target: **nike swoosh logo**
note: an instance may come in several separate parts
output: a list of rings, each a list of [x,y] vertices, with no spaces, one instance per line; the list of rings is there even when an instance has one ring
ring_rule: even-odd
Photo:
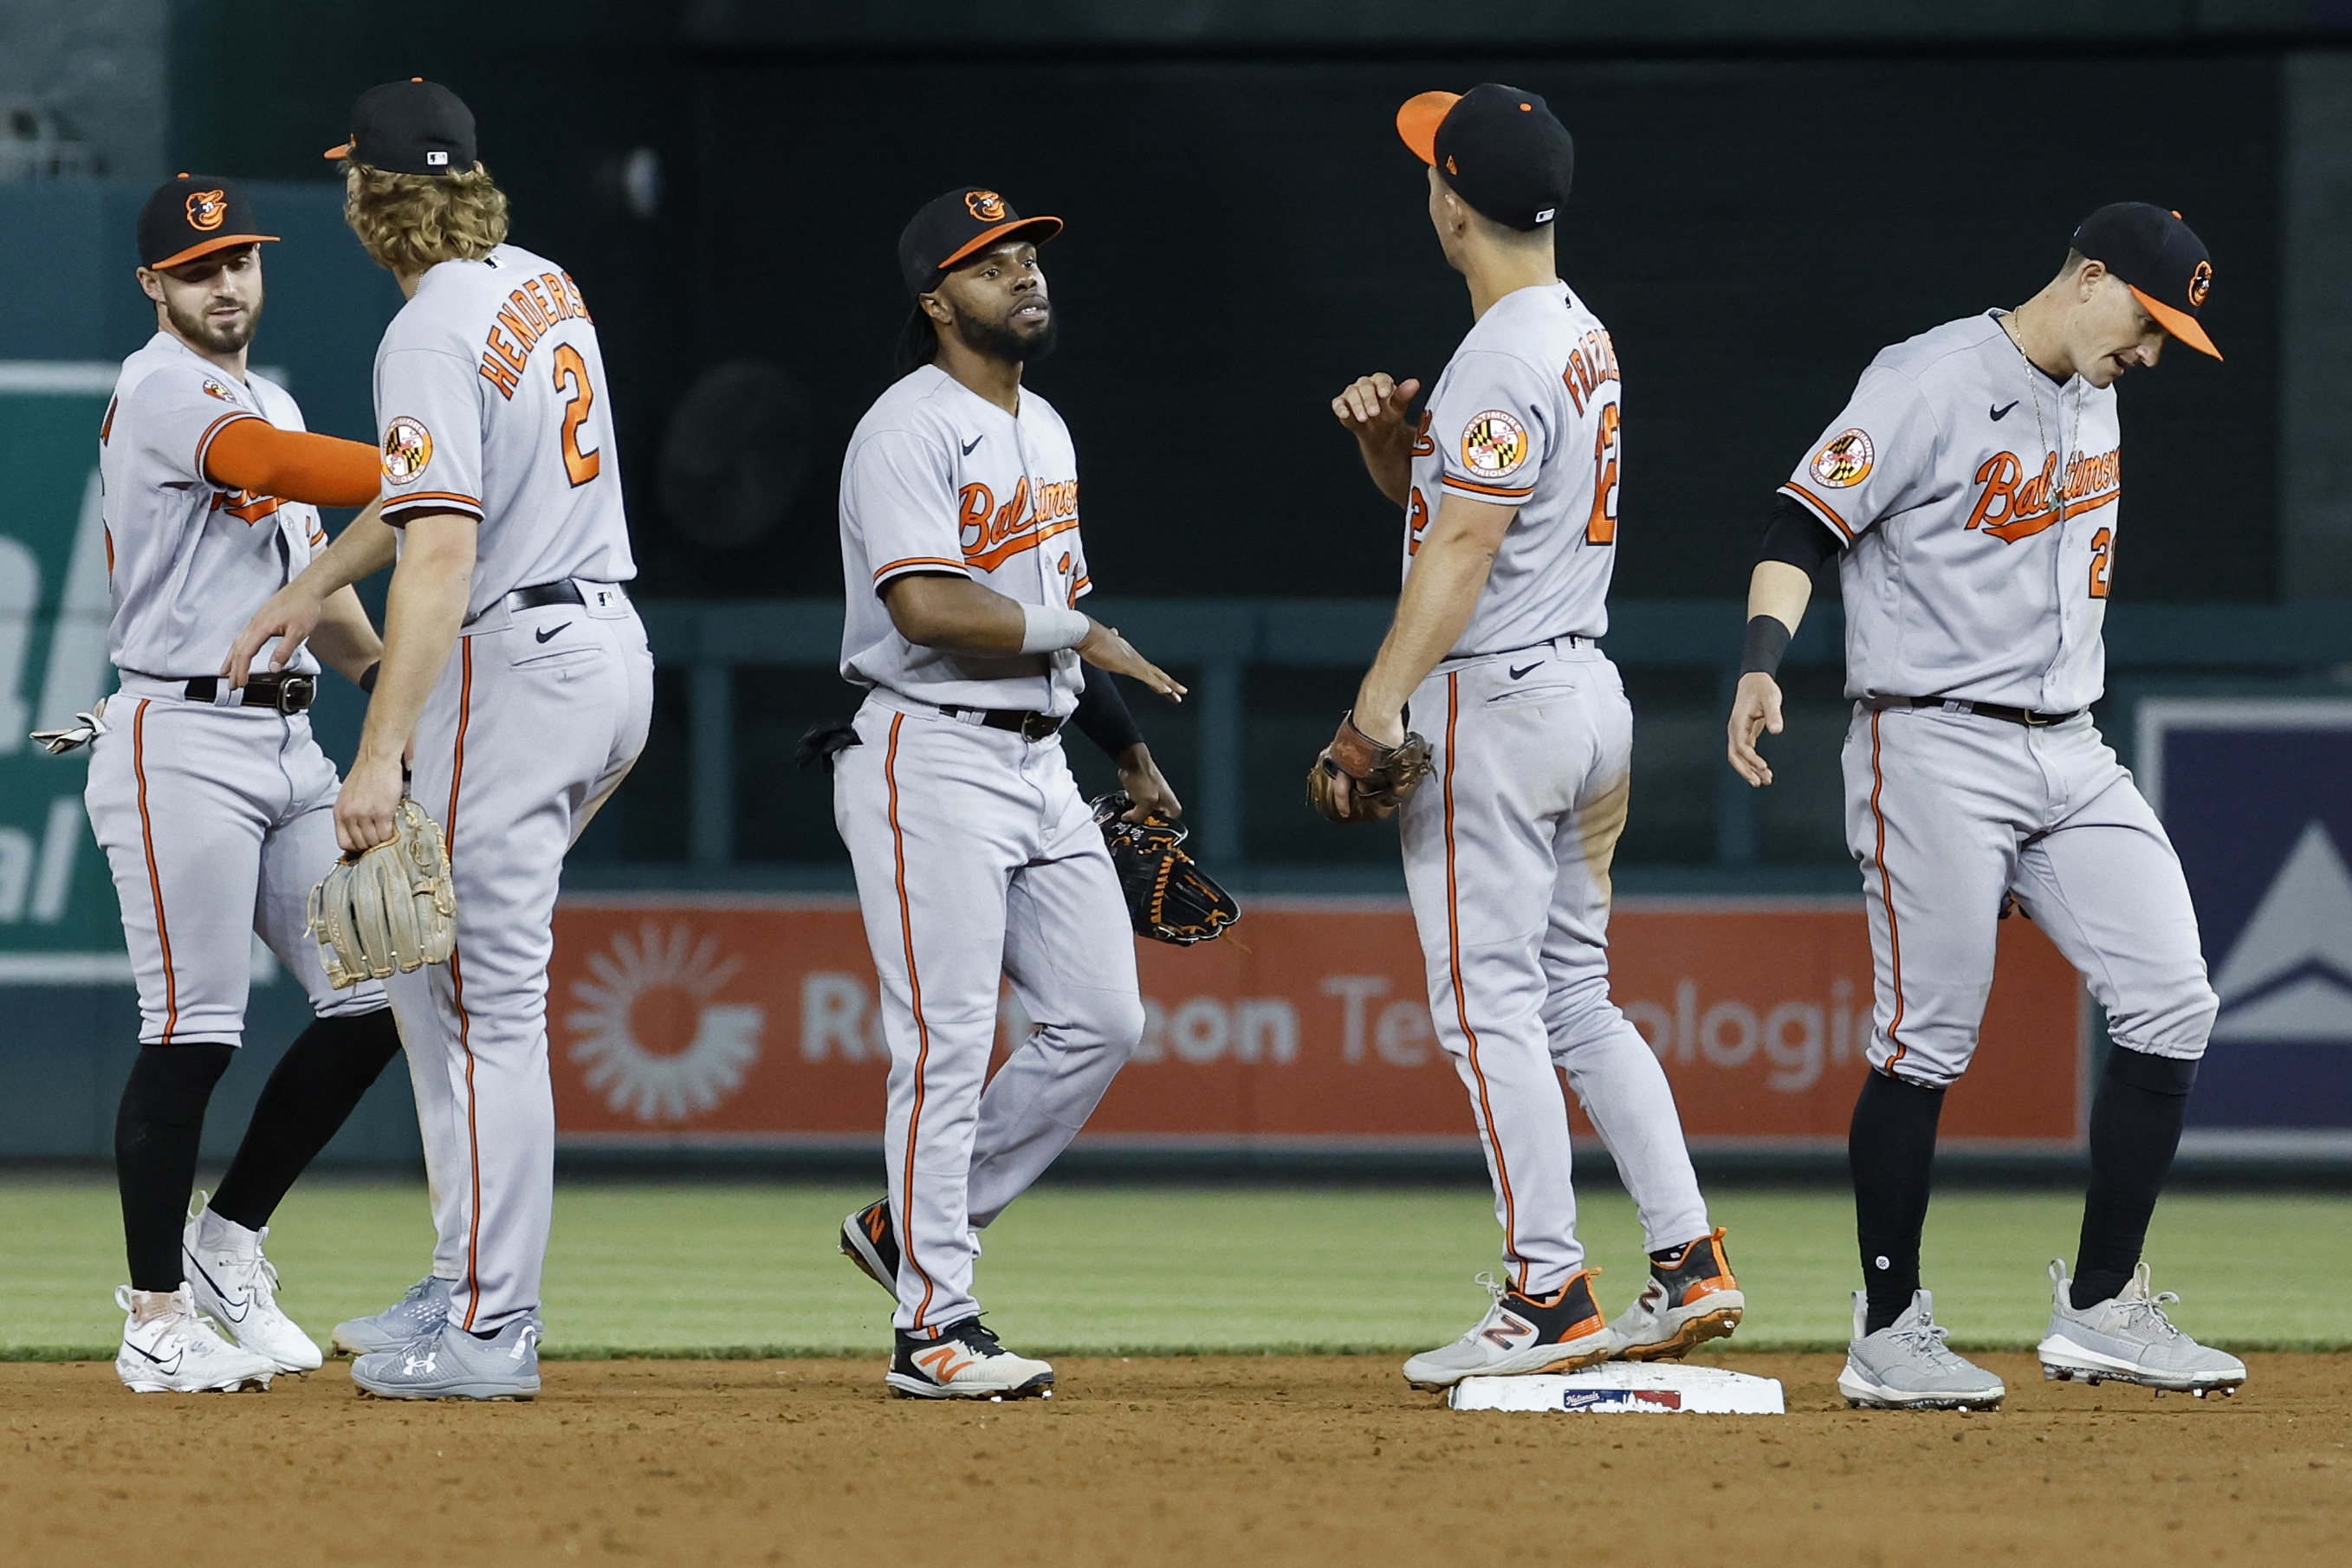
[[[129,1347],[150,1360],[164,1376],[174,1375],[178,1371],[184,1354],[184,1348],[175,1348],[169,1363],[139,1346],[133,1344]]]
[[[2009,405],[1990,409],[1990,416],[1992,420],[1997,422],[2002,419],[2005,416],[2018,405],[2018,400],[2013,400]]]
[[[184,1255],[192,1263],[195,1263],[196,1271],[203,1276],[207,1285],[220,1300],[224,1312],[232,1323],[241,1324],[250,1310],[252,1300],[249,1292],[241,1290],[233,1298],[220,1288],[200,1263],[196,1263],[192,1254],[186,1254],[184,1248]]]
[[[1524,667],[1510,668],[1508,677],[1515,681],[1528,673],[1540,666],[1540,660]]]
[[[539,631],[534,633],[536,642],[542,645],[567,628],[570,623],[566,622],[561,624],[555,627]]]
[[[975,436],[971,442],[961,445],[961,450],[963,455],[969,456],[984,437],[984,432],[982,436]]]

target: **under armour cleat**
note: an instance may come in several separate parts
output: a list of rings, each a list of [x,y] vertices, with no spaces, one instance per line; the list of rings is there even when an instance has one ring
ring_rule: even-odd
[[[1731,1271],[1723,1245],[1726,1230],[1719,1226],[1708,1236],[1652,1258],[1649,1277],[1636,1300],[1610,1326],[1620,1342],[1615,1354],[1621,1359],[1640,1362],[1679,1360],[1702,1342],[1731,1335],[1743,1316],[1745,1299]]]
[[[2037,1348],[2045,1380],[2080,1380],[2095,1384],[2109,1379],[2148,1386],[2159,1392],[2183,1391],[2203,1397],[2215,1390],[2231,1396],[2247,1378],[2247,1368],[2237,1357],[2200,1344],[2170,1322],[2163,1308],[2179,1300],[2174,1292],[2150,1293],[2148,1266],[2141,1261],[2122,1293],[2107,1300],[2079,1309],[2074,1306],[2063,1260],[2053,1260],[2049,1268],[2054,1291],[2049,1333]]]
[[[183,1235],[183,1259],[187,1285],[197,1310],[211,1318],[237,1345],[270,1360],[278,1372],[300,1373],[318,1369],[324,1360],[318,1346],[275,1302],[278,1272],[261,1250],[269,1229],[250,1230],[203,1207],[205,1197],[201,1194]]]
[[[447,1320],[450,1292],[448,1280],[429,1275],[408,1290],[400,1300],[379,1313],[338,1323],[332,1331],[331,1343],[336,1353],[353,1357],[394,1349],[436,1332]]]
[[[1527,1375],[1571,1371],[1607,1361],[1618,1347],[1618,1339],[1594,1302],[1590,1282],[1598,1270],[1579,1270],[1552,1296],[1538,1300],[1505,1287],[1485,1273],[1476,1278],[1493,1301],[1483,1319],[1454,1344],[1413,1356],[1403,1364],[1403,1376],[1414,1387],[1426,1390],[1444,1389],[1470,1376]]]
[[[526,1313],[509,1321],[488,1339],[445,1321],[436,1331],[401,1347],[362,1355],[352,1365],[352,1377],[364,1393],[384,1398],[421,1399],[531,1400],[541,1391],[536,1347],[543,1330],[536,1314]]]
[[[839,1251],[895,1299],[900,1253],[887,1197],[859,1210],[843,1221],[838,1247]]]
[[[936,1340],[899,1331],[887,1383],[898,1396],[939,1399],[1012,1399],[1052,1396],[1055,1373],[1049,1363],[1010,1353],[976,1316],[942,1329]]]
[[[1853,1337],[1837,1385],[1850,1406],[1878,1408],[1996,1410],[2005,1398],[2006,1387],[1999,1378],[1948,1350],[1945,1342],[1949,1331],[1933,1322],[1931,1291],[1915,1290],[1911,1304],[1888,1328],[1865,1335],[1866,1297],[1863,1291],[1853,1292]]]
[[[127,1284],[115,1291],[115,1304],[127,1317],[115,1367],[121,1380],[132,1393],[192,1393],[266,1390],[278,1368],[268,1357],[229,1342],[197,1313],[189,1287],[184,1284],[167,1297],[147,1292],[144,1317],[137,1296]]]

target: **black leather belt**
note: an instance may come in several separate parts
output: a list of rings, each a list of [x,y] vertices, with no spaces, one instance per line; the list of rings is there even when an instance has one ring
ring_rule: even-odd
[[[314,704],[316,678],[309,674],[261,674],[249,676],[243,689],[244,707],[268,707],[288,715],[304,712]],[[220,689],[220,677],[206,676],[188,679],[183,691],[190,701],[213,703]]]
[[[1062,728],[1065,720],[1032,710],[993,710],[942,705],[940,711],[961,720],[971,714],[981,715],[976,721],[982,726],[1018,733],[1030,742],[1039,742],[1053,736]]]
[[[576,582],[570,578],[517,589],[507,595],[505,599],[509,610],[518,611],[560,604],[585,605],[585,598]]]
[[[1915,697],[1897,700],[1913,708],[1943,708],[1956,704],[1962,710],[2030,728],[2051,727],[2064,723],[2084,710],[2079,710],[2060,713],[2052,713],[1981,702],[1930,697]]]

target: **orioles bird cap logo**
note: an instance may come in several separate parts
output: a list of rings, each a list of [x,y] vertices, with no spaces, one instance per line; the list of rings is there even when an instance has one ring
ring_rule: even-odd
[[[192,192],[186,199],[186,216],[191,226],[200,231],[208,232],[218,229],[226,219],[226,212],[224,189]]]
[[[2209,260],[2200,260],[2193,269],[2188,286],[2188,298],[2192,309],[2200,308],[2208,296],[2212,283],[2213,270]]]
[[[964,196],[966,205],[974,217],[983,222],[992,223],[1003,220],[1006,215],[1006,206],[1000,194],[988,190],[972,190]]]

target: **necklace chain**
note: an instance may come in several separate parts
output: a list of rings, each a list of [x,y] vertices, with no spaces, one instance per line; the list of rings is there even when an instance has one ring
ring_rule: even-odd
[[[2010,324],[2015,318],[2015,311],[2000,324],[2019,353],[2036,418],[2037,438],[2046,453],[2052,451],[2048,430],[2043,420],[2037,385],[2042,374],[2024,350],[2019,331]],[[2079,393],[2074,400],[2073,423],[2065,451],[2057,453],[2050,466],[2053,470],[2053,492],[2048,503],[2058,510],[2057,521],[2062,526],[2065,520],[2065,499],[2066,464],[2078,444],[2083,399]],[[2058,394],[2063,403],[2063,386]]]

